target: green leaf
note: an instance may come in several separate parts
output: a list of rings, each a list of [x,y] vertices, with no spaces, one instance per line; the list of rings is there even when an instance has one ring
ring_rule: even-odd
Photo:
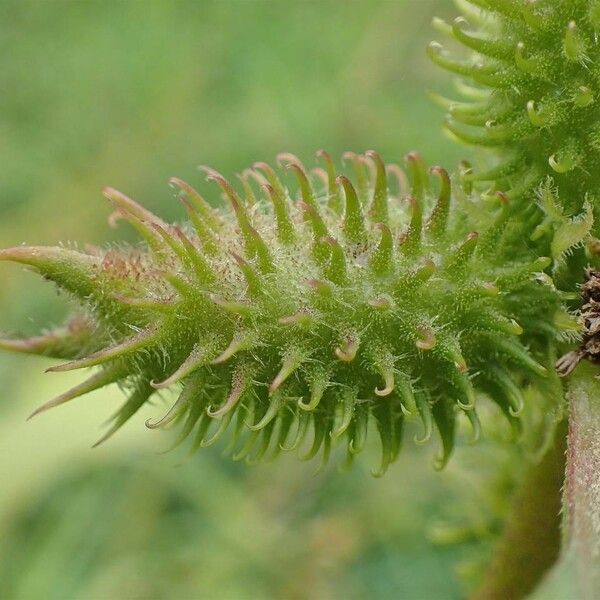
[[[584,206],[584,213],[576,218],[567,221],[563,223],[556,229],[551,246],[552,255],[555,259],[559,259],[569,250],[584,240],[590,233],[593,223],[593,213],[591,204],[587,201]]]

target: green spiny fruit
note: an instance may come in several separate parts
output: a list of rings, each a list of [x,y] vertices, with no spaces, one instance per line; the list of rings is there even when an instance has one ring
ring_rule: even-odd
[[[481,393],[496,404],[517,429],[523,404],[522,386],[554,375],[555,345],[568,320],[559,293],[543,270],[552,262],[531,250],[525,240],[537,211],[534,205],[525,211],[504,192],[476,194],[467,179],[453,181],[442,167],[427,169],[417,152],[406,156],[410,177],[397,165],[386,165],[377,153],[345,154],[355,178],[338,175],[329,154],[318,152],[325,168],[308,171],[296,156],[285,154],[278,157],[293,185],[266,163],[258,163],[241,175],[242,194],[217,171],[203,167],[208,179],[218,184],[228,202],[225,208],[212,208],[194,188],[175,177],[171,181],[187,210],[190,222],[180,226],[167,224],[118,191],[108,188],[103,191],[114,207],[113,216],[127,220],[145,240],[141,247],[83,252],[68,248],[20,247],[0,251],[0,259],[27,264],[71,294],[85,309],[64,328],[30,340],[3,340],[0,347],[69,360],[48,370],[57,372],[94,367],[98,370],[87,380],[36,410],[36,414],[117,381],[130,393],[101,442],[109,437],[160,389],[179,388],[179,397],[163,417],[146,423],[151,429],[181,422],[180,442],[191,435],[193,449],[211,444],[229,431],[232,457],[252,461],[277,455],[282,449],[302,448],[301,457],[308,460],[321,451],[324,465],[334,443],[344,443],[349,462],[364,446],[369,429],[377,429],[383,447],[378,475],[398,456],[405,420],[419,419],[423,429],[416,441],[425,443],[437,429],[443,447],[436,464],[443,466],[453,450],[456,416],[462,414],[479,433],[476,398]]]
[[[492,149],[495,160],[490,169],[480,172],[469,171],[468,178],[475,186],[489,186],[493,190],[502,190],[526,206],[532,202],[539,204],[538,222],[528,235],[540,252],[547,253],[557,260],[566,256],[573,233],[581,239],[592,231],[597,236],[600,232],[600,77],[600,1],[594,0],[459,0],[464,16],[458,18],[450,25],[438,19],[434,22],[440,30],[468,49],[470,55],[464,60],[451,58],[437,41],[430,44],[429,55],[435,63],[469,81],[457,85],[467,100],[461,103],[438,98],[447,109],[446,127],[452,136],[467,143]],[[585,257],[580,251],[577,273],[581,273]]]

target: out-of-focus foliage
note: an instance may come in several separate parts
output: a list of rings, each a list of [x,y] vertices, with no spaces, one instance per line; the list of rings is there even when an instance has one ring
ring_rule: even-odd
[[[485,559],[488,539],[498,525],[486,516],[500,507],[493,505],[507,490],[495,489],[492,494],[480,494],[480,482],[469,473],[453,468],[451,477],[430,484],[430,467],[415,455],[402,465],[409,487],[391,479],[373,480],[365,468],[354,477],[332,471],[314,478],[308,470],[275,464],[248,470],[216,457],[199,459],[176,468],[171,460],[169,466],[117,457],[110,461],[64,467],[51,483],[30,497],[24,505],[10,512],[0,544],[0,579],[5,598],[182,598],[199,597],[222,598],[422,598],[459,598],[460,587],[453,573],[457,563],[468,577],[474,555]]]
[[[400,0],[393,2],[215,2],[3,2],[0,6],[0,246],[88,239],[104,243],[106,207],[99,191],[105,184],[120,188],[171,220],[182,214],[165,182],[174,174],[199,183],[196,165],[208,162],[228,174],[287,149],[306,159],[320,146],[338,155],[345,149],[377,148],[387,159],[398,160],[407,149],[418,148],[429,162],[453,166],[461,152],[438,134],[440,114],[427,98],[426,89],[441,87],[424,54],[431,16],[453,12],[447,0]],[[233,466],[213,452],[186,461],[179,455],[156,456],[156,432],[143,431],[143,415],[101,449],[87,450],[99,434],[94,424],[109,416],[121,400],[119,392],[97,394],[26,424],[25,415],[69,382],[41,379],[46,362],[35,358],[26,363],[2,354],[0,368],[3,395],[0,407],[0,541],[0,596],[28,598],[154,597],[292,597],[455,598],[461,594],[455,566],[464,554],[483,554],[488,545],[471,541],[477,532],[489,534],[497,525],[488,515],[500,512],[504,487],[483,498],[479,478],[505,456],[481,449],[467,470],[461,450],[447,472],[436,476],[430,467],[431,454],[408,451],[383,482],[370,477],[374,457],[364,459],[349,473],[339,474],[333,469],[314,477],[313,468],[290,460],[254,468]],[[0,331],[15,325],[26,334],[62,320],[64,303],[18,266],[0,271]],[[461,511],[472,515],[468,524],[453,521]],[[462,545],[439,545],[441,541],[462,541]]]

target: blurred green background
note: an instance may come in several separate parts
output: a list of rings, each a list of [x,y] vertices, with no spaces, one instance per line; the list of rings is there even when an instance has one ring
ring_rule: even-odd
[[[391,161],[400,161],[406,152],[417,147],[429,162],[452,166],[464,152],[439,133],[441,113],[428,98],[427,90],[444,91],[449,82],[428,64],[423,51],[432,34],[431,16],[453,14],[451,0],[335,1],[66,1],[52,0],[4,2],[0,4],[0,246],[76,241],[98,243],[131,238],[126,228],[110,229],[105,221],[109,210],[99,191],[106,185],[115,186],[171,220],[183,215],[166,182],[174,174],[203,187],[196,165],[209,164],[230,176],[257,160],[273,160],[278,151],[292,151],[309,163],[319,147],[336,155],[375,148]],[[482,465],[501,460],[482,443],[475,457],[459,450],[449,469],[439,475],[431,467],[434,446],[416,449],[409,438],[402,458],[381,481],[370,476],[377,448],[349,473],[339,473],[334,466],[315,476],[315,467],[286,456],[275,464],[252,467],[231,463],[212,448],[190,458],[184,452],[157,454],[169,444],[169,434],[146,431],[144,420],[164,409],[157,405],[134,418],[109,444],[90,450],[120,398],[118,390],[96,393],[25,424],[26,415],[36,406],[78,380],[77,374],[43,375],[47,360],[0,355],[0,598],[461,598],[474,568],[472,557],[485,557],[486,539],[494,532],[498,493],[481,491]],[[62,320],[68,308],[53,289],[19,267],[3,264],[0,273],[0,331],[10,335],[32,333]]]

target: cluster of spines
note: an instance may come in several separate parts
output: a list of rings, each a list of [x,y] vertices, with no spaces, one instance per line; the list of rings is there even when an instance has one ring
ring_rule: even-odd
[[[506,191],[520,198],[523,204],[537,201],[541,186],[549,183],[554,188],[562,214],[562,223],[576,215],[583,219],[587,200],[597,217],[600,212],[597,196],[600,149],[599,74],[598,70],[600,19],[600,2],[592,0],[462,0],[458,3],[464,13],[450,24],[438,19],[434,20],[438,29],[469,50],[472,56],[463,60],[453,59],[436,41],[430,44],[428,54],[435,63],[462,78],[457,87],[467,99],[460,103],[437,97],[447,110],[446,130],[454,137],[466,143],[492,148],[498,163],[484,172],[470,174],[476,184]],[[552,241],[552,228],[546,228],[533,238],[540,249]],[[538,218],[549,220],[541,207]],[[591,218],[587,218],[588,232],[592,227]]]
[[[424,431],[416,440],[425,443],[437,428],[443,444],[438,466],[445,464],[454,446],[456,413],[464,413],[477,435],[480,427],[475,404],[479,390],[496,402],[514,426],[523,407],[522,380],[549,376],[539,361],[557,333],[552,315],[561,309],[557,291],[539,280],[550,259],[537,258],[523,247],[519,261],[512,258],[524,225],[508,224],[513,204],[505,192],[472,196],[468,176],[456,188],[453,211],[451,178],[441,166],[428,170],[417,152],[406,156],[410,177],[397,165],[386,165],[376,152],[344,155],[353,167],[355,183],[338,173],[330,156],[322,151],[317,154],[326,166],[309,172],[297,157],[284,153],[278,159],[296,178],[299,198],[295,198],[271,166],[260,162],[240,175],[243,195],[216,170],[203,167],[204,174],[219,186],[232,210],[213,209],[193,187],[177,178],[170,179],[188,211],[191,228],[169,225],[123,194],[108,187],[104,192],[115,208],[114,217],[125,218],[145,240],[148,250],[78,252],[70,249],[23,247],[0,251],[0,259],[29,264],[78,298],[90,310],[74,344],[68,329],[29,341],[4,340],[1,347],[73,359],[48,371],[101,367],[89,379],[41,407],[35,414],[117,381],[131,391],[101,442],[114,433],[157,391],[182,385],[178,399],[161,419],[147,423],[151,429],[182,423],[177,445],[192,435],[192,449],[211,445],[229,430],[232,434],[229,449],[235,459],[254,461],[302,446],[312,431],[302,458],[311,459],[320,451],[325,465],[333,443],[345,438],[348,461],[363,449],[369,428],[374,425],[382,441],[380,475],[398,455],[405,419],[420,419]],[[440,181],[437,197],[432,194],[430,174]]]

